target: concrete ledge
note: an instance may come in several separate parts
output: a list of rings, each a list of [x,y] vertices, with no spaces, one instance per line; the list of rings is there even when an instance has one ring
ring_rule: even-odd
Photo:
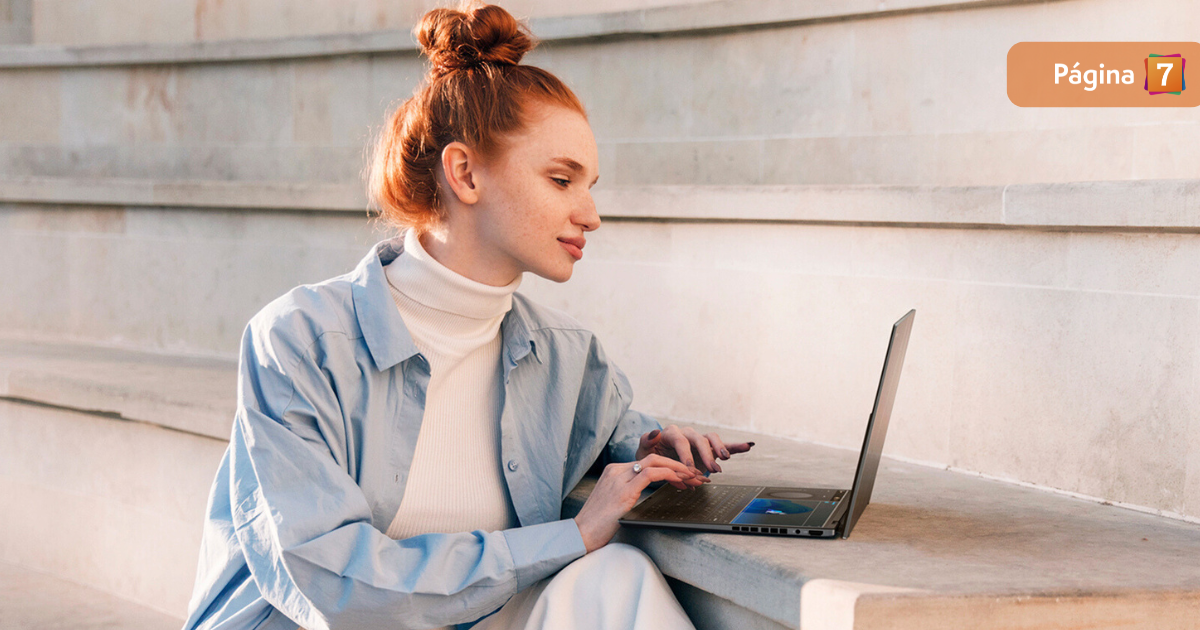
[[[961,628],[968,618],[973,629],[1090,627],[1102,621],[1118,628],[1192,628],[1200,596],[1200,565],[1186,560],[1200,554],[1200,526],[958,473],[884,459],[870,506],[848,540],[822,540],[624,529],[619,539],[646,550],[666,575],[784,627],[812,630]],[[755,440],[758,444],[751,455],[725,464],[713,483],[850,487],[858,452],[788,441],[736,430],[700,426],[701,431],[716,430],[727,440]],[[575,514],[595,482],[587,478],[572,494],[564,513]]]
[[[887,628],[891,629],[956,630],[968,626],[980,630],[1006,630],[1018,628],[1135,628],[1181,630],[1196,627],[1196,611],[1200,609],[1200,594],[1196,591],[1138,591],[1134,589],[1119,593],[1049,593],[1036,595],[978,596],[940,596],[922,592],[813,579],[805,588],[804,601],[812,604],[802,610],[801,628],[805,630],[841,630]]]
[[[1069,222],[1079,226],[1103,227],[1116,225],[1132,227],[1190,228],[1200,226],[1200,180],[1161,180],[1155,181],[1098,182],[1009,186],[1005,192],[1005,221],[1030,225],[1061,225]]]
[[[913,227],[1200,232],[1200,179],[1175,180],[1145,180],[959,187],[846,185],[780,186],[666,186],[602,188],[593,192],[601,217],[613,219],[708,222],[775,222],[805,224],[841,224]],[[0,180],[0,202],[97,206],[172,207],[368,213],[364,186],[357,184],[242,181],[181,181],[125,179],[22,178]]]
[[[236,361],[163,355],[85,345],[0,340],[0,397],[113,416],[228,441],[236,406]]]
[[[966,187],[849,185],[843,186],[786,186],[734,187],[671,186],[609,189],[594,194],[604,217],[701,221],[762,221],[796,223],[969,228],[1135,229],[1185,231],[1200,230],[1200,179],[1061,183]]]
[[[160,180],[118,178],[98,179],[30,177],[0,180],[0,201],[31,203],[77,205],[108,205],[156,207],[217,208],[240,208],[266,210],[368,212],[364,185],[264,181]]]
[[[720,0],[711,2],[597,14],[529,18],[530,29],[544,42],[564,42],[692,34],[865,18],[928,11],[950,10],[1029,3],[1034,0],[894,0],[887,2],[872,0],[823,0],[804,2],[785,0]],[[374,32],[260,40],[237,40],[175,44],[150,44],[74,47],[52,46],[0,46],[0,68],[63,67],[154,64],[210,63],[341,56],[390,52],[415,52],[417,47],[409,31]]]

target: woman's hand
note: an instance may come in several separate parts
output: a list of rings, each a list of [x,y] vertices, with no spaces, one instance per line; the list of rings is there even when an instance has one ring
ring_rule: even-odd
[[[634,472],[634,463],[616,463],[607,465],[581,510],[574,518],[582,536],[588,553],[608,543],[615,534],[619,526],[617,521],[637,503],[641,493],[651,482],[664,481],[679,489],[701,486],[710,480],[678,461],[656,454],[650,454],[635,462],[641,465],[641,472]]]
[[[642,436],[635,458],[640,459],[652,453],[677,460],[690,468],[695,469],[697,459],[703,466],[705,470],[697,470],[701,475],[705,472],[723,472],[716,459],[729,460],[733,454],[748,452],[755,442],[725,444],[715,432],[702,435],[690,427],[680,428],[672,424],[661,430],[654,430]]]

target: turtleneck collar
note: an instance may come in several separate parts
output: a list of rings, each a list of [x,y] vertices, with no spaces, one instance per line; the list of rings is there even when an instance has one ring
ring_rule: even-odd
[[[510,310],[512,305],[512,295],[520,285],[523,276],[519,275],[508,285],[497,287],[475,281],[449,269],[430,256],[421,244],[416,231],[410,228],[405,230],[403,252],[390,264],[385,267],[385,273],[389,282],[406,296],[427,307],[473,319],[485,320],[501,316]]]

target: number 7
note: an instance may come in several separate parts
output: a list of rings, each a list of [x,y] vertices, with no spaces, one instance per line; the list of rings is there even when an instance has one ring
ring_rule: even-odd
[[[1173,68],[1173,63],[1158,63],[1156,68],[1160,69],[1167,68],[1163,75],[1162,81],[1162,85],[1164,88],[1167,84],[1167,78],[1171,69]]]

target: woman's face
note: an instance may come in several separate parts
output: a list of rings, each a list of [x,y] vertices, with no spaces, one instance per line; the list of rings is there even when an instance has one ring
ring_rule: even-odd
[[[454,241],[472,241],[474,264],[463,266],[475,272],[476,280],[502,286],[526,270],[559,283],[570,279],[574,264],[583,256],[584,233],[599,228],[600,221],[590,190],[598,178],[597,148],[591,129],[582,115],[560,106],[533,104],[527,113],[531,123],[523,133],[506,137],[506,150],[491,163],[481,163],[470,150],[462,151],[462,164],[456,157],[442,160],[455,181],[447,225]],[[460,225],[472,233],[468,240],[453,232]]]

